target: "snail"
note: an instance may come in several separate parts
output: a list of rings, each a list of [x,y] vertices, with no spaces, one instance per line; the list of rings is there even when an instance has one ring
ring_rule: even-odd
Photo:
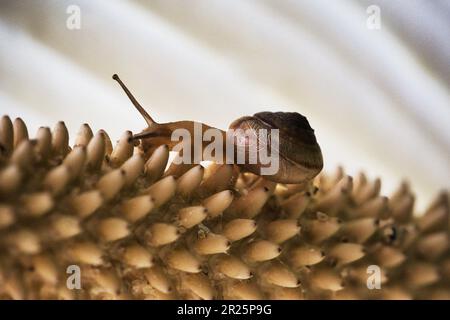
[[[135,141],[141,140],[140,147],[145,154],[150,155],[158,146],[167,145],[171,151],[178,142],[171,138],[176,129],[183,129],[193,137],[197,126],[201,128],[202,135],[209,130],[217,130],[218,136],[227,142],[228,132],[233,131],[233,149],[250,150],[249,146],[253,141],[261,142],[263,137],[259,132],[268,132],[268,137],[274,129],[278,135],[278,146],[271,145],[272,140],[264,142],[271,148],[271,153],[276,152],[279,159],[279,164],[276,171],[272,174],[264,175],[266,179],[277,183],[296,184],[305,182],[314,178],[323,169],[323,160],[321,150],[314,133],[306,117],[296,112],[260,112],[253,115],[241,117],[230,124],[228,131],[224,131],[199,122],[185,120],[165,123],[157,123],[139,103],[118,76],[114,74],[113,79],[117,81],[149,126],[145,129],[131,138]],[[255,163],[239,163],[234,157],[234,162],[241,170],[260,175],[262,168],[269,166],[258,159]],[[201,149],[203,150],[208,146],[202,138]],[[223,158],[227,152],[222,152]],[[210,160],[203,158],[196,160]],[[223,163],[228,163],[224,158]],[[245,132],[246,136],[240,136]]]

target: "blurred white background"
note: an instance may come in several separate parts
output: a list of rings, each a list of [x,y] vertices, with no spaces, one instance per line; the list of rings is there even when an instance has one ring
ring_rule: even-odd
[[[418,197],[418,206],[422,209],[437,191],[450,185],[450,0],[343,0],[339,1],[317,0],[269,0],[209,1],[157,0],[111,1],[1,0],[0,8],[0,113],[23,117],[33,134],[41,124],[52,127],[59,120],[64,120],[73,136],[83,122],[88,122],[94,130],[105,128],[115,140],[127,129],[137,132],[144,128],[145,123],[110,76],[117,72],[154,118],[162,122],[189,119],[224,128],[236,118],[260,111],[296,111],[306,116],[315,130],[324,155],[326,170],[332,170],[341,163],[352,175],[363,169],[372,177],[380,176],[383,180],[383,192],[388,194],[405,178],[410,181]],[[367,21],[372,15],[366,11],[371,4],[380,7],[381,29],[368,29]],[[80,29],[68,29],[66,21],[73,22],[73,12],[66,12],[72,4],[80,8]]]

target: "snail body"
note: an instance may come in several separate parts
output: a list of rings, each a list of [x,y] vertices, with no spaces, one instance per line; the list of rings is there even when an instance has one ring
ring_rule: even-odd
[[[148,127],[141,132],[133,136],[133,140],[141,140],[140,147],[145,154],[150,154],[161,145],[166,145],[173,151],[179,142],[172,139],[174,133],[178,130],[182,130],[192,137],[199,133],[203,137],[206,133],[227,142],[232,141],[231,149],[222,143],[222,150],[215,149],[215,161],[220,150],[222,163],[232,163],[238,166],[241,170],[264,176],[268,180],[275,182],[292,184],[305,182],[314,178],[323,169],[323,159],[320,147],[316,139],[314,132],[306,118],[297,112],[260,112],[250,116],[244,116],[232,122],[226,132],[220,129],[198,122],[185,120],[165,123],[157,123],[138,102],[117,75],[113,75],[113,79],[119,83],[134,105],[147,122]],[[193,162],[204,160],[211,160],[201,152],[201,157],[197,151],[205,151],[209,142],[202,139],[200,148],[193,143],[189,145],[189,160]],[[275,157],[278,162],[275,170],[267,170],[274,163],[262,161],[260,150],[265,148],[270,150],[270,157]],[[239,152],[243,152],[244,159],[255,159],[255,161],[238,161]]]
[[[315,137],[314,131],[305,117],[296,112],[259,112],[250,117],[243,117],[236,120],[230,125],[231,129],[241,129],[245,130],[250,129],[254,132],[260,132],[260,128],[268,130],[278,129],[279,137],[278,150],[271,150],[279,153],[279,167],[277,171],[274,175],[268,175],[266,178],[272,181],[282,183],[300,183],[314,178],[323,168],[323,160],[321,150]],[[256,165],[248,164],[242,164],[241,167],[250,172],[255,174],[259,174],[261,164]],[[247,141],[243,139],[236,139],[236,141]]]

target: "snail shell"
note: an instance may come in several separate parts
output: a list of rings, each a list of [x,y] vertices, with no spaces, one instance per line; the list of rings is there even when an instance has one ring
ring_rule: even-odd
[[[264,143],[270,144],[271,138],[261,140],[260,129],[267,129],[270,135],[270,129],[279,129],[279,137],[278,150],[269,145],[269,150],[279,153],[279,169],[275,174],[264,176],[269,180],[284,183],[300,183],[314,178],[323,168],[323,159],[321,149],[317,142],[314,132],[306,118],[297,112],[261,112],[253,115],[240,118],[236,120],[230,125],[230,129],[241,129],[245,131],[250,128],[253,133],[256,140],[249,139],[245,137],[240,137],[242,131],[236,131],[234,142],[237,148],[244,148],[248,160],[249,154],[249,141],[256,141],[261,142],[260,148],[267,147]],[[240,166],[244,169],[255,174],[261,174],[261,168],[270,166],[270,165],[260,163],[258,157],[258,163],[254,164],[245,163]]]
[[[322,153],[314,135],[314,131],[305,117],[295,112],[260,112],[251,117],[243,117],[236,120],[230,125],[230,129],[243,129],[239,131],[230,131],[233,143],[232,147],[240,153],[235,158],[240,168],[259,175],[263,175],[269,180],[282,183],[301,183],[312,179],[323,169]],[[114,74],[112,78],[118,82],[136,108],[148,124],[148,128],[138,134],[134,135],[130,142],[134,139],[141,139],[141,148],[145,154],[151,154],[159,145],[167,144],[170,149],[175,143],[170,138],[175,129],[186,129],[191,135],[195,135],[195,121],[181,121],[158,124],[139,103],[118,76]],[[214,128],[219,131],[223,138],[230,136],[221,130]],[[271,140],[277,136],[271,129],[278,129],[278,140]],[[203,132],[207,129],[214,129],[201,123]],[[246,157],[242,164],[239,158],[242,154]],[[228,151],[224,160],[228,162]],[[259,156],[265,153],[265,157]],[[276,160],[275,165],[272,160]]]

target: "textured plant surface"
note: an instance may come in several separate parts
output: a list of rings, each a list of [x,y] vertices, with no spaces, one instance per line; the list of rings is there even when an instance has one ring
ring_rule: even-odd
[[[283,185],[270,182],[252,174],[241,173],[231,165],[212,164],[205,169],[198,165],[171,166],[165,170],[169,154],[167,146],[160,146],[147,160],[131,142],[131,132],[126,132],[114,148],[105,132],[101,131],[94,135],[88,125],[82,126],[71,149],[66,126],[60,121],[52,132],[47,128],[40,128],[35,139],[29,139],[25,124],[19,118],[12,123],[8,117],[2,117],[0,127],[0,299],[298,299],[408,299],[412,298],[450,299],[449,202],[448,192],[442,192],[422,216],[413,216],[414,197],[405,183],[389,198],[379,195],[380,180],[369,181],[363,173],[353,179],[340,170],[332,176],[322,175],[311,184],[299,185]],[[66,287],[68,265],[78,265],[81,269],[81,290],[71,290]],[[367,268],[372,264],[381,268],[381,289],[367,289]]]

